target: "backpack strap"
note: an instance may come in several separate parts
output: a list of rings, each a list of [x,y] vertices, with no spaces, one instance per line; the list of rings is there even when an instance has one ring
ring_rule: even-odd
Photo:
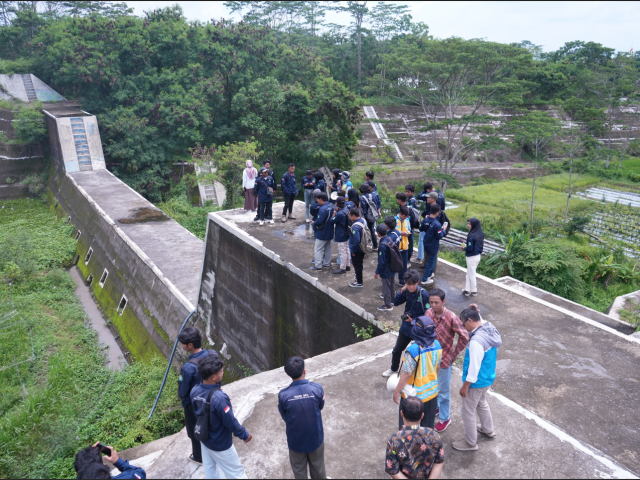
[[[205,357],[197,357],[199,358],[191,359],[187,362],[193,364],[197,367],[199,365],[199,361],[203,358],[207,358]],[[217,353],[213,350],[210,349],[206,351],[209,353],[209,356],[214,356],[219,357]]]
[[[424,311],[426,312],[427,309],[425,303],[424,299],[423,292],[425,292],[425,289],[421,287],[417,287],[419,288],[418,295],[418,299],[420,302],[422,306]],[[427,297],[428,299],[428,294]]]

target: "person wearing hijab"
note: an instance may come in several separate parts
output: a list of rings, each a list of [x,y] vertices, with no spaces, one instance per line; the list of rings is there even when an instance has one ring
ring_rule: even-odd
[[[342,171],[341,176],[342,180],[340,189],[345,192],[345,197],[348,193],[348,192],[353,186],[352,182],[350,180],[350,173],[347,171]]]
[[[258,173],[251,160],[247,160],[245,169],[243,172],[243,191],[245,196],[244,207],[244,211],[256,211],[258,206],[258,199],[254,191],[255,183]]]
[[[466,285],[463,293],[466,297],[473,296],[477,296],[477,286],[476,271],[481,259],[481,255],[483,251],[484,243],[484,234],[482,230],[481,223],[476,217],[468,219],[467,227],[470,231],[467,237],[467,241],[460,246],[465,251],[467,266]]]
[[[407,394],[402,391],[407,384],[413,386],[415,395],[423,402],[424,416],[420,424],[423,427],[434,428],[437,405],[438,387],[438,374],[442,353],[441,345],[436,338],[435,323],[427,316],[422,316],[417,318],[413,324],[411,337],[413,341],[405,351],[398,384],[393,395],[393,400],[400,406],[400,396],[405,399]],[[399,429],[402,429],[402,418],[399,413]]]
[[[347,195],[347,199],[345,203],[345,206],[350,209],[353,208],[359,208],[360,206],[360,197],[358,193],[357,189],[353,188],[348,190]]]

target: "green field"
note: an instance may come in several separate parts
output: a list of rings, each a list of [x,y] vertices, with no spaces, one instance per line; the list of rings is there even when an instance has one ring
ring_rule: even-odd
[[[21,316],[0,323],[0,404],[0,478],[74,478],[73,457],[78,449],[97,441],[114,445],[119,451],[174,433],[182,428],[182,411],[173,409],[178,406],[176,377],[172,371],[158,411],[150,421],[146,420],[161,381],[166,363],[161,359],[131,365],[121,372],[111,374],[94,330],[86,325],[85,313],[75,296],[75,285],[65,268],[69,266],[75,250],[75,242],[71,236],[71,228],[56,220],[43,200],[0,201],[0,235],[0,319],[15,308]],[[13,283],[13,305],[9,304],[10,288],[6,281],[10,277]],[[13,361],[14,354],[17,362],[31,358],[31,336],[33,343],[33,360],[15,365]],[[28,394],[23,396],[20,378]]]

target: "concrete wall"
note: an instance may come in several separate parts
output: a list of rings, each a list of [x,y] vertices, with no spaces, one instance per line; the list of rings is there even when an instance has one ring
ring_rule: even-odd
[[[122,346],[131,352],[131,358],[142,359],[162,354],[165,358],[169,357],[180,326],[193,307],[189,302],[185,302],[176,297],[165,279],[160,275],[145,255],[84,191],[75,181],[71,175],[67,175],[55,161],[50,176],[51,201],[59,218],[70,217],[70,223],[75,226],[73,236],[80,232],[76,254],[77,264],[86,280],[89,275],[93,275],[92,292],[105,316],[111,320],[121,336]],[[117,311],[122,295],[126,296],[128,303],[121,316]],[[104,288],[98,284],[105,268],[109,272]],[[84,261],[90,247],[93,252],[88,264]]]
[[[280,367],[292,354],[308,358],[358,342],[352,323],[360,328],[369,326],[373,317],[362,309],[292,265],[281,260],[279,256],[261,246],[261,244],[218,214],[209,214],[201,287],[198,305],[198,311],[204,322],[209,324],[213,338],[225,343],[241,360],[258,371]],[[381,333],[380,329],[376,326],[373,331]]]

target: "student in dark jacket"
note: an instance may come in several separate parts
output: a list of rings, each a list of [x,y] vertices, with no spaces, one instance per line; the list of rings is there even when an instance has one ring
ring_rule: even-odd
[[[418,206],[417,201],[414,195],[415,191],[415,186],[411,184],[407,184],[405,187],[406,202],[406,206],[418,210]],[[414,233],[415,233],[412,228],[412,233],[409,239],[408,259],[408,263],[410,264],[414,251],[414,242],[415,244]]]
[[[425,183],[422,191],[417,197],[417,199],[426,203],[426,199],[429,193],[434,192],[438,194],[438,198],[436,202],[440,207],[441,211],[445,211],[446,207],[445,206],[445,199],[444,195],[439,192],[439,191],[435,189],[432,183]],[[427,208],[427,214],[429,214],[428,207]]]
[[[301,183],[301,187],[304,193],[305,207],[305,211],[306,223],[310,223],[311,220],[310,211],[309,211],[311,203],[314,201],[313,192],[316,188],[315,179],[313,175],[312,170],[307,170],[305,176],[303,176]]]
[[[292,380],[290,386],[280,391],[278,397],[278,410],[286,425],[286,433],[289,450],[289,458],[294,478],[308,479],[307,465],[312,479],[326,479],[324,455],[324,436],[321,412],[325,404],[325,397],[322,385],[305,380],[306,374],[304,360],[297,355],[288,359],[284,367],[285,372]]]
[[[203,415],[207,400],[210,396],[208,435],[208,439],[202,442],[203,463],[205,472],[205,479],[222,478],[222,473],[229,479],[236,479],[247,478],[246,474],[232,441],[234,435],[246,443],[250,442],[252,438],[250,434],[235,418],[229,397],[221,389],[221,383],[224,371],[224,364],[219,358],[208,357],[199,362],[198,371],[204,382],[192,390],[191,399],[197,416]]]
[[[376,225],[376,220],[370,221],[367,218],[367,213],[371,210],[374,212],[372,217],[376,219],[380,217],[380,209],[375,201],[377,197],[379,201],[378,195],[373,192],[371,186],[365,182],[360,188],[361,195],[360,200],[360,209],[362,212],[362,217],[365,221],[371,233],[372,238],[373,248],[377,250],[378,244],[378,239],[375,231]]]
[[[74,468],[77,474],[76,479],[146,479],[146,472],[141,468],[131,464],[127,461],[120,458],[117,452],[112,446],[108,446],[112,454],[103,458],[116,467],[121,473],[115,477],[111,477],[109,467],[104,465],[102,456],[97,443],[85,448],[77,452],[74,461]]]
[[[334,241],[338,247],[340,262],[340,267],[332,272],[335,274],[343,274],[350,269],[350,261],[351,257],[348,244],[349,239],[350,227],[349,211],[346,209],[344,197],[338,197],[336,204],[336,210],[332,219],[335,228]]]
[[[327,193],[326,182],[322,173],[322,172],[317,171],[314,175],[316,187],[315,188],[320,190],[321,192],[326,193]]]
[[[425,314],[426,310],[430,308],[429,301],[429,293],[419,285],[420,278],[419,273],[415,270],[410,270],[405,273],[403,280],[405,284],[401,290],[396,294],[393,304],[397,306],[405,304],[404,314],[401,318],[401,324],[395,346],[392,352],[391,368],[382,374],[384,377],[388,377],[398,372],[402,353],[412,340],[412,321]]]
[[[360,208],[360,197],[356,188],[352,188],[347,192],[347,196],[345,204],[345,206],[349,211],[353,208]]]
[[[321,271],[323,267],[330,267],[332,254],[331,245],[334,235],[334,227],[332,221],[334,209],[332,205],[328,202],[328,197],[326,193],[319,193],[317,199],[319,206],[317,217],[312,223],[315,237],[315,264],[309,269],[313,271]]]
[[[395,241],[388,236],[388,229],[386,224],[381,224],[376,227],[376,232],[379,237],[378,262],[374,277],[381,280],[382,284],[382,297],[385,303],[377,308],[381,311],[389,311],[393,310],[393,300],[395,297],[395,273],[390,269],[391,257],[391,246]]]
[[[263,167],[260,171],[260,176],[257,180],[254,189],[259,201],[258,215],[260,222],[260,226],[264,224],[265,219],[272,224],[274,223],[272,217],[272,206],[276,188],[276,183],[272,176],[269,175],[269,171]]]
[[[466,297],[473,296],[477,296],[477,286],[476,271],[481,259],[481,254],[483,253],[484,241],[484,233],[483,233],[480,220],[474,217],[468,220],[467,227],[470,231],[467,237],[466,243],[462,244],[462,248],[465,252],[467,267],[466,284],[463,293]]]
[[[361,212],[359,208],[354,208],[349,212],[352,223],[351,230],[351,235],[349,241],[349,247],[351,254],[351,259],[355,272],[355,281],[349,286],[359,288],[363,287],[363,267],[365,254],[360,247],[360,245],[364,229],[368,228],[366,223],[362,217],[361,219]]]
[[[284,197],[284,204],[282,218],[282,223],[286,222],[287,218],[287,211],[288,213],[288,218],[292,220],[297,219],[292,215],[292,211],[295,198],[298,192],[295,175],[295,165],[291,162],[288,167],[288,171],[282,176],[281,185]]]
[[[423,220],[419,230],[425,232],[423,241],[424,253],[428,256],[422,280],[422,285],[432,284],[434,281],[432,277],[434,270],[440,245],[440,239],[444,237],[446,233],[445,229],[447,225],[442,226],[437,219],[440,214],[440,206],[431,204],[430,215]]]
[[[374,181],[374,173],[373,171],[369,171],[365,173],[365,182],[373,182],[373,187],[372,185],[373,191],[375,191],[377,194],[377,186]]]
[[[195,439],[194,430],[197,419],[191,403],[190,394],[193,388],[201,383],[201,379],[197,369],[199,362],[204,358],[210,355],[209,351],[201,349],[202,339],[200,331],[195,327],[187,327],[178,335],[178,340],[183,350],[189,354],[188,361],[182,367],[180,375],[178,379],[178,394],[181,400],[185,418],[185,424],[188,436],[192,444],[192,453],[189,457],[190,461],[197,464],[202,465],[201,443]]]

